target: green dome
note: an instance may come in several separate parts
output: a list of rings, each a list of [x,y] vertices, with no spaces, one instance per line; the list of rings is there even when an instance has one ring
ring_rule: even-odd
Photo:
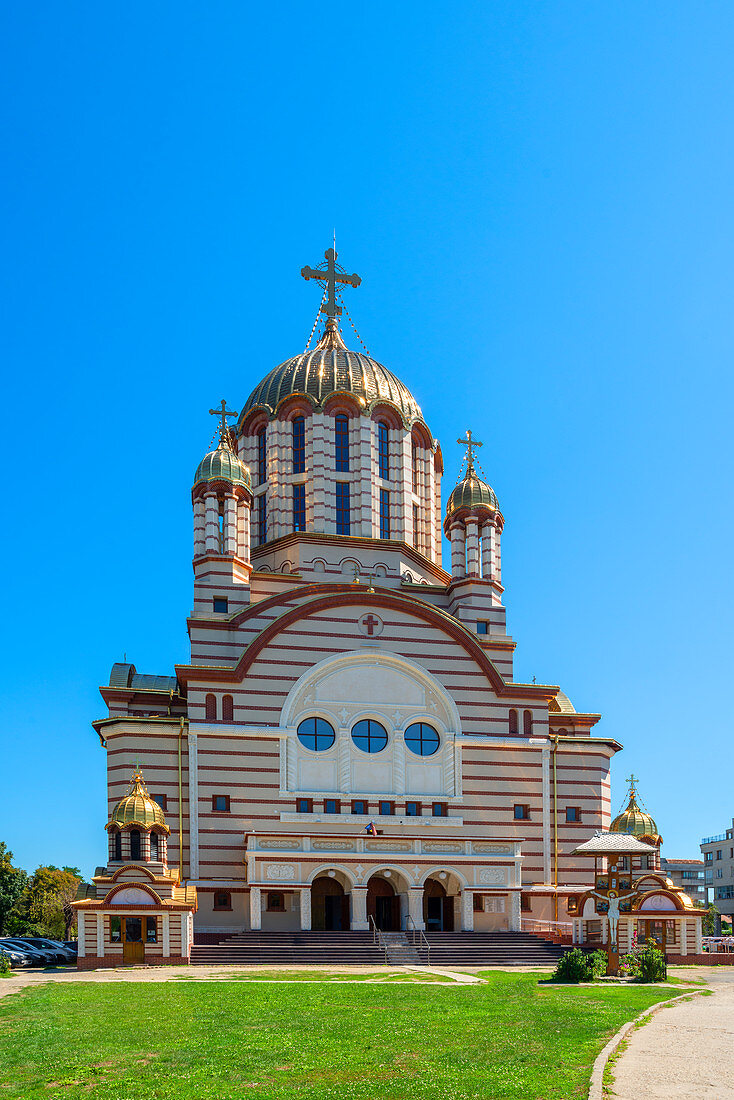
[[[499,511],[499,505],[495,494],[491,487],[471,470],[456,486],[449,497],[446,510],[447,518],[464,509],[470,510],[482,508],[495,512]]]
[[[205,455],[197,468],[194,480],[194,485],[211,481],[224,480],[228,481],[235,485],[241,485],[251,491],[251,476],[248,468],[227,445],[220,444],[217,449]]]

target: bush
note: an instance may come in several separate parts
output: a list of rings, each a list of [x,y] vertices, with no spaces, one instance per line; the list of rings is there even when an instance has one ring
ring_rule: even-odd
[[[665,955],[656,945],[653,941],[648,941],[644,949],[638,956],[640,971],[638,981],[645,983],[649,983],[661,981],[665,981],[667,977],[667,965]]]
[[[1,953],[0,954],[0,976],[5,976],[9,974],[11,969],[11,965],[9,960],[7,956]]]
[[[604,954],[604,967],[606,971],[606,954],[602,952],[586,953],[577,947],[568,951],[559,959],[552,980],[572,983],[587,982],[593,981],[595,972],[595,955]]]
[[[593,973],[595,977],[600,977],[605,976],[607,972],[608,960],[607,954],[604,950],[598,949],[590,955],[593,966]]]
[[[619,962],[620,970],[623,976],[635,979],[639,977],[640,971],[640,965],[638,956],[634,953],[631,953],[620,956]]]

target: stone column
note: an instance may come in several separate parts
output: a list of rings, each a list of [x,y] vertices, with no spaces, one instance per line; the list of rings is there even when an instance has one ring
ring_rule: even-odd
[[[480,573],[479,544],[478,521],[474,516],[468,516],[465,522],[466,526],[466,567],[467,575],[474,577],[479,577]]]
[[[250,924],[251,930],[261,930],[261,888],[254,886],[250,888]]]
[[[215,554],[219,552],[219,533],[218,502],[216,493],[205,493],[204,501],[205,503],[205,552]]]
[[[451,569],[452,577],[456,579],[464,576],[466,572],[465,547],[465,533],[463,525],[459,522],[455,522],[450,528],[451,550]]]
[[[182,912],[180,915],[181,952],[183,958],[188,958],[190,953],[189,930],[189,916],[188,912]]]
[[[521,900],[519,891],[514,891],[510,894],[509,901],[510,905],[509,926],[509,931],[521,932]]]
[[[205,553],[205,503],[203,498],[199,497],[194,501],[194,558],[201,556]]]
[[[550,748],[544,746],[541,751],[542,801],[542,829],[543,851],[543,881],[549,884],[551,880],[551,805],[550,782]]]
[[[481,532],[482,575],[485,580],[489,580],[492,576],[494,571],[494,538],[493,540],[494,526],[489,520],[482,525]]]
[[[689,923],[687,919],[684,918],[677,922],[677,925],[680,930],[680,954],[684,955],[688,955],[688,927]]]
[[[465,888],[462,892],[462,931],[474,931],[473,897],[473,892]]]
[[[224,543],[223,552],[229,555],[235,556],[237,552],[237,502],[234,495],[226,495],[224,503],[225,512],[224,519]]]
[[[189,864],[190,878],[198,880],[199,872],[199,807],[197,735],[189,729],[188,736],[188,790],[189,812]]]
[[[697,955],[702,954],[703,949],[702,946],[702,921],[698,919],[694,919],[695,931],[695,954]]]
[[[162,954],[164,958],[170,957],[170,916],[167,912],[162,915]]]
[[[310,931],[312,926],[311,907],[311,889],[308,887],[300,889],[300,924],[301,930]]]
[[[423,916],[423,900],[424,890],[423,886],[418,886],[409,888],[408,899],[408,912],[417,929],[425,929],[425,924]]]
[[[105,955],[104,932],[104,914],[99,912],[95,915],[97,916],[96,929],[97,948],[96,952],[98,957],[101,958]]]
[[[367,917],[367,886],[354,886],[352,889],[352,930],[360,931],[369,929],[369,923]]]
[[[500,529],[498,526],[495,530],[495,552],[494,556],[495,560],[494,577],[498,583],[501,583],[501,534]]]
[[[79,958],[84,958],[86,953],[85,944],[85,914],[82,912],[78,912],[78,949],[77,953]]]
[[[251,533],[250,532],[251,521],[250,512],[250,505],[246,498],[241,498],[237,504],[237,555],[242,561],[250,562]]]

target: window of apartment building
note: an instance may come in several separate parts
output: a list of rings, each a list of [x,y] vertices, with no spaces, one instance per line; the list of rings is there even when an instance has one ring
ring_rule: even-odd
[[[378,457],[379,477],[384,480],[389,480],[389,429],[387,423],[383,422],[378,422],[377,428],[378,432]]]
[[[341,811],[341,807],[340,800],[336,799],[325,799],[324,804],[324,812],[328,814],[339,814]]]
[[[721,861],[722,857],[722,850],[720,850],[722,849],[716,850],[716,859]]]
[[[406,816],[421,816],[422,810],[421,802],[411,801],[407,801],[405,807],[405,812]]]
[[[723,877],[723,871],[720,867],[716,871],[716,877],[720,879],[721,878]]]
[[[390,492],[380,488],[379,507],[380,539],[390,539]]]
[[[230,812],[230,795],[216,794],[212,796],[212,812]]]
[[[336,533],[339,535],[350,535],[350,484],[347,482],[337,482],[335,499],[336,507]]]
[[[335,469],[339,472],[349,472],[349,420],[347,416],[343,415],[338,415],[335,419]]]
[[[213,611],[216,613],[228,613],[228,599],[223,597],[213,597]]]
[[[381,800],[379,803],[379,812],[380,816],[392,816],[394,813],[394,802],[386,800]]]
[[[366,800],[353,800],[352,803],[351,810],[352,814],[363,815],[367,815],[369,811],[368,808],[368,804]]]
[[[285,912],[285,894],[280,891],[268,891],[266,895],[266,907],[268,912]]]
[[[704,856],[705,862],[713,862],[713,852],[706,852]]]
[[[262,493],[257,499],[258,529],[257,533],[258,545],[265,544],[267,537],[267,511],[266,494]]]
[[[293,445],[293,473],[296,474],[305,472],[305,417],[297,417],[292,421]]]
[[[444,817],[448,816],[448,807],[447,803],[441,802],[432,802],[432,817]]]
[[[530,815],[529,812],[529,806],[524,804],[514,804],[514,811],[513,815],[515,820],[528,820]]]
[[[305,484],[298,484],[293,486],[293,530],[296,532],[305,530],[306,524],[306,488]]]
[[[216,911],[231,911],[232,907],[231,900],[231,893],[227,891],[214,891],[213,908]]]
[[[580,823],[580,808],[575,806],[568,806],[566,809],[566,823]]]
[[[309,798],[300,798],[296,800],[296,811],[299,813],[313,813],[313,800]]]

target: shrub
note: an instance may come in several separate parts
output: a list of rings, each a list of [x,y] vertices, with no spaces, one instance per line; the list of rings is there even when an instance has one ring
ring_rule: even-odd
[[[598,977],[605,976],[607,972],[608,958],[607,954],[604,950],[598,949],[591,954],[594,976]]]
[[[5,976],[9,974],[11,969],[11,965],[9,960],[7,956],[1,953],[0,954],[0,976]]]
[[[619,963],[621,974],[626,977],[638,978],[640,971],[640,965],[638,956],[633,953],[631,953],[620,956]]]
[[[639,982],[648,983],[667,980],[667,965],[665,956],[653,941],[649,941],[638,957],[640,969]]]
[[[594,956],[601,953],[596,951],[593,955],[585,952],[578,948],[574,948],[564,953],[565,954],[559,959],[552,980],[573,983],[593,981],[595,971]],[[606,969],[606,955],[604,955],[605,965]]]

